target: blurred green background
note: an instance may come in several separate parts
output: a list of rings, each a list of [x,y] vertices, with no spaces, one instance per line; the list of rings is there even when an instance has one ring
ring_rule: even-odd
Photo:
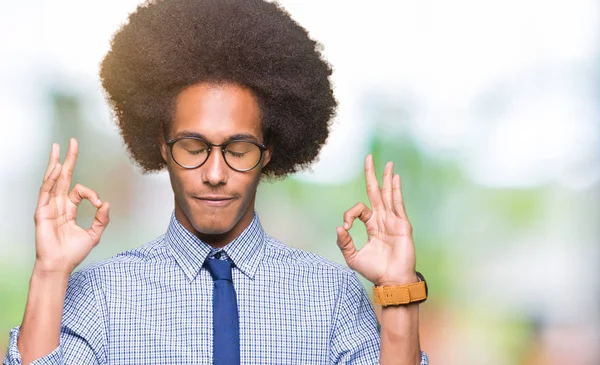
[[[333,78],[340,107],[327,145],[313,169],[281,181],[260,183],[257,210],[267,232],[289,245],[312,251],[338,262],[344,262],[335,243],[335,227],[341,223],[344,211],[359,201],[367,202],[362,167],[364,155],[372,151],[380,174],[386,161],[394,161],[403,181],[403,192],[417,247],[417,267],[428,279],[431,297],[421,308],[421,342],[434,364],[525,364],[600,365],[600,251],[599,247],[600,133],[599,3],[589,0],[557,1],[316,1],[288,0],[280,3],[324,45],[324,53],[334,68]],[[104,200],[111,202],[111,223],[101,242],[83,265],[148,242],[166,230],[173,205],[167,174],[141,175],[128,158],[105,103],[97,77],[97,67],[116,28],[137,5],[137,1],[22,0],[0,2],[0,108],[5,137],[0,146],[0,224],[0,359],[6,350],[9,329],[21,323],[35,251],[33,213],[51,142],[59,142],[64,150],[71,135],[80,141],[80,154],[74,180],[96,189]],[[87,202],[81,206],[79,220],[83,226],[92,222],[93,210]],[[351,231],[357,243],[365,241],[365,231],[358,225]]]

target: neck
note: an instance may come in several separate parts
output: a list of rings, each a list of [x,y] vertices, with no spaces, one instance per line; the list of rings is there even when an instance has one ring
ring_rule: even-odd
[[[239,234],[235,235],[231,235],[231,231],[220,234],[205,234],[194,230],[193,234],[213,248],[220,248],[224,247],[235,239]],[[244,231],[242,230],[240,233]]]

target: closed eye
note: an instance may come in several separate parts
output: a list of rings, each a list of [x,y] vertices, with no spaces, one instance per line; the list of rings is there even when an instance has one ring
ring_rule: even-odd
[[[187,150],[186,148],[186,152],[191,155],[197,155],[202,153],[206,153],[207,151],[207,149],[191,150]]]
[[[234,157],[242,157],[247,153],[242,153],[228,150],[224,151]]]

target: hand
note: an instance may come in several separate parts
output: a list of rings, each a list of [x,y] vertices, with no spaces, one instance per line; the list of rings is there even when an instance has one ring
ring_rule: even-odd
[[[344,226],[337,228],[337,243],[349,267],[357,272],[376,285],[401,285],[418,282],[415,271],[415,252],[412,237],[412,228],[406,214],[402,197],[400,176],[393,174],[393,162],[387,162],[383,177],[383,189],[380,188],[376,178],[372,156],[368,155],[365,161],[366,186],[369,200],[373,210],[369,209],[364,203],[358,203],[344,213]],[[357,217],[365,224],[369,241],[358,251],[348,231]]]
[[[37,207],[34,217],[35,223],[36,255],[36,262],[34,272],[45,274],[56,274],[68,276],[83,260],[98,243],[103,232],[109,222],[109,204],[101,201],[97,193],[93,190],[80,184],[76,184],[70,192],[71,179],[78,152],[78,145],[76,139],[71,139],[65,160],[63,165],[59,164],[60,152],[59,144],[53,144],[49,162],[40,191]],[[90,228],[84,229],[78,226],[76,222],[77,207],[83,199],[89,200],[97,209],[95,218]]]

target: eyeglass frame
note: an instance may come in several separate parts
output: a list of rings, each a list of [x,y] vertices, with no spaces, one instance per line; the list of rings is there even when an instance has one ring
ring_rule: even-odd
[[[176,164],[185,169],[189,169],[189,170],[198,168],[202,166],[207,162],[214,147],[218,147],[220,148],[223,159],[229,168],[238,172],[247,172],[256,168],[261,162],[263,160],[264,152],[268,150],[266,146],[255,141],[246,139],[234,139],[221,144],[214,144],[202,138],[194,136],[183,136],[164,142],[169,147],[170,151],[171,157]],[[255,165],[248,169],[242,170],[234,168],[228,163],[225,153],[227,145],[237,142],[245,142],[250,143],[258,147],[260,151],[260,155],[259,159]],[[192,167],[185,166],[179,163],[175,158],[173,152],[173,148],[174,144],[183,139],[192,139],[197,140],[207,145],[208,151],[206,159],[199,165]]]

